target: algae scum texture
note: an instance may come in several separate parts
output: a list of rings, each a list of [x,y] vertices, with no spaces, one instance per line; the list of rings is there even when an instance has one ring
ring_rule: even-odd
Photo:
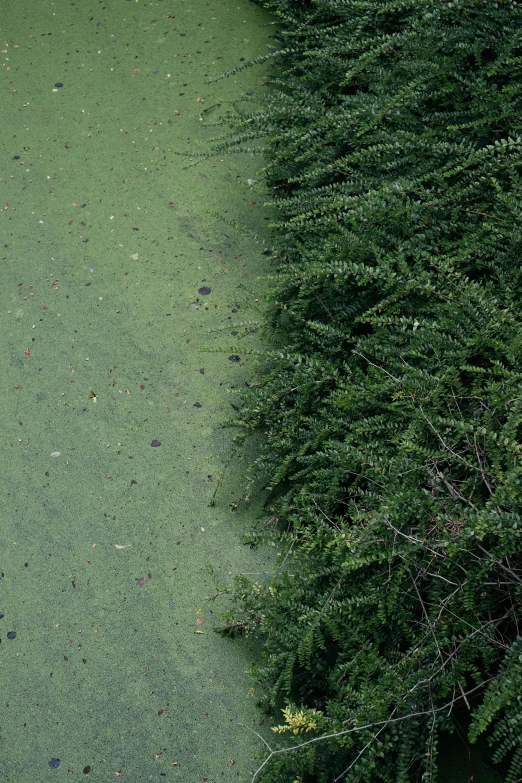
[[[228,102],[259,88],[262,71],[209,85],[206,79],[266,51],[268,36],[262,12],[245,2],[50,2],[2,1],[2,107],[0,119],[2,281],[0,299],[2,393],[0,420],[2,433],[0,547],[0,780],[21,783],[67,778],[71,772],[103,780],[249,781],[261,746],[247,726],[263,731],[247,671],[254,653],[212,632],[221,611],[205,566],[209,563],[225,580],[242,571],[264,573],[271,567],[265,554],[242,546],[240,536],[249,521],[233,517],[228,506],[240,493],[240,467],[232,465],[212,508],[209,504],[227,458],[231,435],[218,428],[231,414],[229,389],[249,378],[248,348],[256,347],[256,337],[242,339],[241,321],[255,319],[263,295],[258,282],[262,247],[224,224],[215,213],[257,231],[265,224],[253,184],[258,160],[208,158],[193,168],[176,152],[208,149],[209,118],[220,115]]]

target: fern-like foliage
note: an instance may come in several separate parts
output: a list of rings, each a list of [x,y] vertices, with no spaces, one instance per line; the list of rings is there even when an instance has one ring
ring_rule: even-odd
[[[267,324],[282,348],[264,358],[242,403],[240,423],[265,434],[255,469],[270,487],[284,554],[280,576],[264,586],[237,583],[238,612],[242,626],[265,637],[266,662],[257,673],[274,708],[286,700],[297,711],[316,710],[323,716],[313,731],[324,739],[275,756],[260,774],[264,782],[301,780],[305,783],[404,783],[437,780],[437,737],[459,710],[472,711],[471,741],[486,734],[511,783],[522,777],[522,673],[519,617],[522,598],[522,54],[522,5],[514,0],[270,0],[280,28],[272,86],[261,108],[228,117],[232,134],[219,148],[232,151],[264,143],[263,175],[279,217],[275,223],[277,280]]]

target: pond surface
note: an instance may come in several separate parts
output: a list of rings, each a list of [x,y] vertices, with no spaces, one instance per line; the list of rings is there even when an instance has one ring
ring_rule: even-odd
[[[255,180],[259,158],[212,157],[191,168],[177,152],[208,150],[209,123],[235,99],[259,88],[265,75],[260,69],[210,85],[207,79],[266,51],[269,34],[262,11],[243,0],[170,0],[165,2],[0,0],[3,45],[0,129],[0,183],[2,188],[0,309],[2,388],[0,427],[2,433],[0,547],[0,779],[22,783],[86,774],[100,780],[249,781],[263,747],[245,726],[265,731],[247,671],[255,652],[213,633],[221,610],[207,564],[225,581],[238,572],[265,573],[271,566],[266,554],[242,546],[240,537],[251,521],[232,514],[228,505],[239,499],[244,458],[235,457],[211,507],[210,503],[228,459],[232,433],[219,427],[232,414],[230,389],[245,383],[257,337],[244,337],[241,322],[258,319],[262,298],[262,246],[217,216],[259,232],[265,224]]]

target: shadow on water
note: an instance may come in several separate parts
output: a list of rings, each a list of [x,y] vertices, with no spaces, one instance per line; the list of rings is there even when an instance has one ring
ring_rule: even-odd
[[[247,673],[255,651],[214,634],[221,608],[207,598],[213,591],[206,564],[224,580],[241,571],[266,573],[272,565],[266,553],[242,546],[240,536],[252,521],[229,510],[241,490],[242,457],[231,468],[213,507],[208,505],[230,449],[231,435],[218,427],[231,413],[229,388],[245,382],[256,337],[242,338],[241,322],[259,317],[261,247],[211,216],[218,212],[257,231],[263,226],[262,195],[252,184],[259,160],[210,158],[190,169],[174,150],[204,149],[209,133],[200,109],[218,100],[223,106],[262,83],[262,70],[209,86],[207,78],[266,51],[268,36],[260,9],[246,2],[86,2],[1,0],[3,73],[0,148],[2,186],[0,328],[2,333],[0,423],[2,438],[0,542],[0,693],[0,780],[26,783],[84,773],[100,779],[249,781],[261,744],[239,723],[263,731]]]
[[[489,747],[486,739],[481,739],[472,746],[467,740],[469,720],[467,715],[462,715],[454,720],[455,730],[453,734],[446,733],[441,735],[438,745],[438,760],[439,772],[438,779],[443,783],[502,783],[503,778],[492,766],[490,756]]]

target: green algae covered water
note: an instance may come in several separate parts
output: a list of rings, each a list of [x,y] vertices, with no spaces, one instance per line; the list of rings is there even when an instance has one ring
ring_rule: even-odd
[[[208,566],[223,583],[242,571],[262,577],[274,567],[271,558],[240,543],[252,520],[229,511],[241,499],[243,462],[231,449],[231,433],[221,428],[232,412],[230,390],[248,381],[251,351],[261,347],[243,324],[257,321],[263,297],[261,246],[251,238],[266,226],[256,179],[258,158],[213,156],[188,169],[189,158],[177,154],[208,151],[213,121],[237,101],[261,90],[265,73],[260,68],[212,85],[207,79],[267,51],[270,29],[261,10],[243,0],[94,1],[0,0],[2,81],[0,122],[1,260],[0,310],[2,394],[0,400],[0,780],[15,783],[58,780],[84,774],[101,781],[250,781],[265,753],[251,730],[267,730],[247,673],[256,651],[213,633],[222,609]],[[442,740],[439,779],[456,783],[499,780],[464,740]]]
[[[264,574],[271,566],[265,554],[243,547],[240,537],[250,522],[231,513],[229,506],[240,498],[242,464],[231,463],[213,505],[209,505],[228,458],[232,434],[219,428],[232,412],[230,388],[246,382],[255,337],[245,337],[241,322],[257,320],[263,294],[258,282],[263,248],[215,215],[255,231],[265,225],[255,181],[259,158],[209,158],[193,168],[177,153],[208,150],[209,121],[262,84],[262,70],[209,85],[207,79],[266,51],[269,32],[262,11],[244,0],[93,1],[0,0],[2,51],[0,154],[1,217],[0,356],[2,382],[0,486],[0,780],[16,783],[64,779],[86,773],[96,780],[248,781],[259,763],[254,757],[263,747],[247,727],[265,731],[247,673],[254,652],[213,632],[221,610],[206,566],[225,581],[241,571]]]

